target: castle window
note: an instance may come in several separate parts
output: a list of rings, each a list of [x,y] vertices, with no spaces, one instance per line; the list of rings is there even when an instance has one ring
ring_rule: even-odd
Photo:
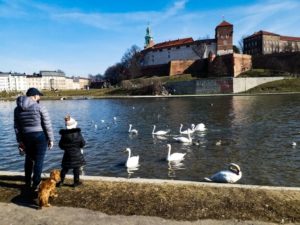
[[[177,46],[176,49],[180,49],[180,46]]]
[[[162,52],[162,49],[161,49],[158,51]]]
[[[171,48],[168,48],[168,50],[171,50]]]
[[[190,46],[191,45],[186,45],[186,48],[189,48]]]

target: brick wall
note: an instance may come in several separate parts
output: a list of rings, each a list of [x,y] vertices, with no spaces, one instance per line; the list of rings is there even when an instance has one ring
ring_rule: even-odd
[[[233,76],[235,77],[242,73],[251,69],[252,67],[252,57],[251,55],[241,54],[233,54],[234,61],[233,64]]]
[[[230,76],[235,77],[241,73],[246,71],[252,68],[252,63],[250,55],[236,54],[226,54],[228,55],[217,56],[211,63],[207,59],[195,60],[174,60],[167,64],[163,64],[159,65],[143,67],[142,72],[143,76],[171,76],[183,74],[191,74],[198,77],[225,77]]]
[[[189,67],[195,63],[195,60],[175,60],[170,62],[170,67],[169,76],[177,75],[180,74],[185,74]]]

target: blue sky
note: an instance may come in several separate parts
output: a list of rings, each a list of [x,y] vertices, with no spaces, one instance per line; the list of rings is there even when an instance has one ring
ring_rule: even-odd
[[[54,70],[61,69],[69,76],[75,75],[86,76],[90,74],[104,73],[107,67],[119,62],[126,50],[135,44],[142,48],[144,44],[144,40],[146,25],[150,23],[155,43],[186,37],[200,38],[208,35],[213,38],[215,26],[222,21],[223,15],[226,20],[234,25],[234,43],[238,43],[242,36],[251,34],[256,31],[263,30],[291,36],[300,36],[300,0],[294,0],[211,0],[153,0],[149,1],[131,0],[108,1],[104,0],[46,0],[42,1],[34,0],[0,0],[0,71],[4,72],[15,71],[29,74],[41,70]]]

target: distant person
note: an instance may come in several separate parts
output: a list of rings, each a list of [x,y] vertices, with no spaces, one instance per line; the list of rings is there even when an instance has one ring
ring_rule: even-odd
[[[81,133],[81,129],[77,127],[77,121],[69,115],[65,116],[65,123],[66,129],[61,129],[60,132],[61,138],[59,142],[59,146],[64,152],[62,163],[61,178],[61,182],[57,185],[60,186],[63,184],[65,177],[69,170],[69,169],[73,169],[74,179],[73,188],[82,184],[79,177],[80,173],[81,167],[85,165],[85,160],[83,154],[82,149],[85,145],[85,141]]]
[[[34,88],[29,88],[26,93],[26,96],[19,96],[16,101],[17,105],[14,111],[14,127],[17,141],[19,145],[20,154],[25,152],[25,163],[24,167],[25,171],[25,183],[26,187],[31,187],[36,190],[41,180],[41,174],[43,170],[44,157],[48,146],[49,151],[53,147],[54,139],[50,117],[46,108],[40,104],[40,96],[44,96],[38,89]]]

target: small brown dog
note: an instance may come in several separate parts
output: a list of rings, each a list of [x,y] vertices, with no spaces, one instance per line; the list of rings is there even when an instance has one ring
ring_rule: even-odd
[[[42,209],[42,207],[47,207],[51,206],[49,203],[49,197],[57,197],[58,195],[56,191],[56,183],[60,181],[61,180],[60,175],[60,170],[52,170],[50,174],[50,178],[47,179],[41,182],[38,193],[39,208]]]

